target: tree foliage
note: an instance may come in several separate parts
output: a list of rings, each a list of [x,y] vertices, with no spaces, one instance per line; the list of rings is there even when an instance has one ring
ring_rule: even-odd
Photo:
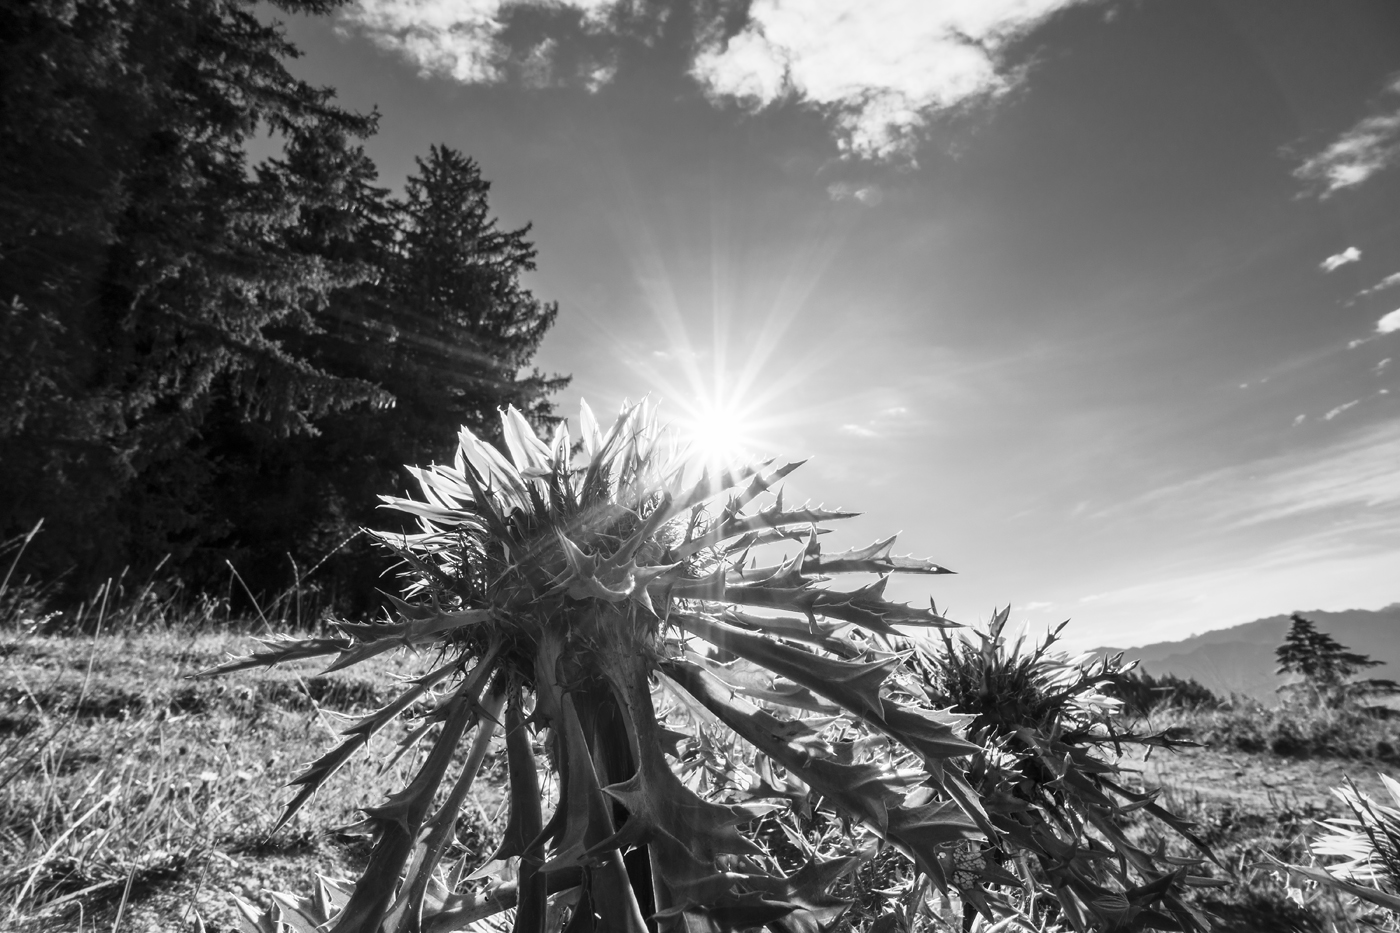
[[[191,579],[206,581],[230,559],[249,564],[250,578],[266,587],[286,578],[286,557],[306,563],[364,517],[343,503],[367,501],[366,488],[384,488],[383,464],[421,458],[420,436],[441,436],[509,401],[547,419],[547,394],[562,383],[534,373],[518,379],[555,316],[518,284],[535,257],[524,233],[495,230],[476,165],[450,150],[434,149],[401,205],[376,185],[376,169],[360,147],[378,118],[338,107],[332,91],[295,79],[286,66],[297,53],[278,25],[265,22],[251,0],[32,0],[0,7],[0,464],[9,497],[0,519],[0,534],[16,534],[45,518],[45,531],[25,556],[30,570],[49,576],[72,569],[77,591],[128,564],[146,568],[168,557]],[[255,135],[269,133],[283,143],[282,155],[251,166],[245,149]],[[327,0],[283,0],[281,10],[322,14],[337,4]],[[337,414],[383,412],[396,403],[398,415],[357,425]],[[400,428],[373,441],[366,431],[390,425]]]
[[[1291,615],[1291,625],[1283,643],[1275,650],[1279,664],[1278,673],[1299,675],[1302,679],[1298,685],[1308,698],[1332,706],[1340,705],[1350,698],[1369,693],[1393,693],[1400,689],[1394,681],[1379,679],[1352,680],[1357,673],[1384,663],[1362,654],[1350,651],[1327,633],[1318,631],[1314,623],[1298,613]]]
[[[403,488],[403,463],[449,460],[454,432],[464,424],[498,441],[498,408],[514,404],[541,428],[554,424],[549,396],[568,381],[526,369],[556,314],[556,306],[538,301],[520,282],[534,266],[535,251],[524,230],[500,232],[490,211],[489,186],[472,160],[447,147],[434,146],[407,182],[405,200],[395,200],[374,186],[373,166],[363,157],[341,172],[341,206],[321,209],[300,225],[314,248],[369,267],[374,273],[359,284],[331,292],[317,333],[290,335],[286,344],[327,374],[379,386],[393,398],[392,406],[334,411],[316,422],[317,433],[282,439],[258,424],[231,424],[222,432],[216,453],[224,467],[219,490],[230,521],[206,570],[216,575],[223,560],[232,560],[253,582],[282,579],[289,553],[303,568],[336,548],[360,528],[384,522],[375,496],[384,489]],[[336,552],[318,576],[347,608],[362,608],[376,599],[384,561],[367,540],[356,540]],[[246,509],[249,500],[265,503],[261,509]]]
[[[497,433],[496,411],[510,404],[538,424],[553,424],[545,394],[562,384],[535,371],[524,380],[518,379],[557,315],[557,306],[543,304],[521,286],[520,275],[535,268],[536,250],[526,238],[530,228],[501,232],[488,208],[489,185],[474,161],[447,147],[433,145],[427,158],[417,160],[418,172],[407,180],[400,259],[393,267],[390,282],[397,351],[420,382],[417,390],[434,394],[423,402],[434,410],[449,412],[453,422],[489,436]]]
[[[1133,716],[1146,716],[1161,708],[1202,709],[1214,709],[1225,705],[1225,701],[1208,688],[1193,678],[1182,678],[1169,672],[1157,676],[1140,669],[1132,669],[1107,687],[1108,692],[1124,704],[1124,712]]]

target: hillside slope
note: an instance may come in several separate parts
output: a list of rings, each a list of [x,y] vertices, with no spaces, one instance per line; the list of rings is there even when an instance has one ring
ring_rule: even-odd
[[[1107,647],[1096,649],[1095,653],[1124,653],[1126,658],[1139,660],[1143,669],[1155,675],[1168,674],[1194,679],[1220,695],[1239,693],[1267,703],[1277,700],[1276,689],[1284,680],[1276,674],[1275,649],[1282,643],[1291,623],[1288,615],[1278,615],[1172,642],[1161,642],[1128,649]],[[1400,602],[1378,610],[1302,611],[1302,615],[1315,623],[1318,628],[1352,650],[1387,663],[1370,671],[1369,676],[1400,680]]]

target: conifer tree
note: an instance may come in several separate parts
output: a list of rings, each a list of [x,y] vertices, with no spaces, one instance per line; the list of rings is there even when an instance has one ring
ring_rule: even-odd
[[[220,467],[208,504],[219,526],[188,571],[203,582],[214,582],[231,561],[253,591],[274,591],[291,583],[289,557],[303,568],[336,551],[310,584],[346,609],[364,609],[378,602],[386,560],[363,539],[338,547],[360,528],[384,522],[376,507],[379,491],[404,487],[404,463],[447,459],[460,426],[498,426],[498,407],[512,404],[529,411],[537,423],[552,423],[548,394],[568,380],[525,370],[557,311],[527,291],[519,279],[534,266],[535,251],[525,229],[501,233],[490,211],[488,184],[473,161],[446,147],[434,147],[408,182],[406,200],[393,202],[377,184],[373,163],[360,151],[326,134],[297,140],[275,165],[314,190],[290,238],[296,247],[360,275],[355,286],[333,290],[315,320],[318,330],[287,332],[283,346],[328,374],[381,387],[390,402],[374,408],[359,407],[318,418],[316,434],[281,437],[270,424],[240,420],[230,405],[221,407],[208,454]]]
[[[357,297],[381,277],[396,236],[397,212],[387,190],[377,185],[377,168],[352,137],[324,127],[290,140],[282,157],[270,161],[267,169],[287,203],[297,207],[298,219],[284,234],[287,248],[321,262],[340,281],[355,284],[328,291],[310,315],[311,328],[277,327],[268,331],[289,354],[337,380],[376,387],[374,402],[316,418],[311,429],[288,433],[271,420],[242,418],[232,399],[220,397],[203,430],[206,455],[218,468],[204,500],[213,528],[195,556],[181,570],[189,581],[205,587],[223,579],[231,562],[251,589],[265,595],[297,581],[292,562],[304,570],[338,547],[366,517],[347,503],[369,483],[388,480],[382,458],[392,459],[392,450],[375,450],[373,432],[360,423],[379,424],[375,413],[393,410],[395,396],[380,387],[382,368],[377,364],[386,331],[371,317],[365,317]],[[342,578],[361,572],[371,589],[383,561],[346,565],[343,554],[336,565]],[[311,587],[339,582],[320,572]]]
[[[407,180],[401,246],[390,277],[391,320],[396,328],[396,363],[412,382],[419,401],[436,412],[455,412],[454,422],[492,435],[497,431],[497,410],[512,404],[538,424],[553,423],[548,395],[568,382],[533,371],[520,378],[557,314],[557,305],[539,302],[521,283],[521,275],[535,269],[536,250],[527,237],[531,227],[502,232],[489,209],[490,183],[482,178],[478,164],[450,147],[433,145],[426,159],[417,159],[418,172]]]
[[[1353,677],[1361,671],[1384,663],[1366,655],[1350,651],[1327,633],[1318,631],[1314,623],[1296,612],[1291,617],[1291,626],[1283,644],[1276,649],[1280,674],[1296,674],[1302,677],[1302,686],[1312,699],[1335,707],[1353,695],[1363,693],[1394,693],[1397,686],[1393,681],[1377,679],[1353,681]]]
[[[285,61],[296,53],[279,26],[260,21],[250,0],[37,0],[0,9],[0,330],[8,376],[0,382],[0,407],[15,414],[0,424],[0,478],[11,492],[0,516],[0,534],[11,534],[45,517],[48,531],[29,552],[35,570],[53,574],[78,561],[77,587],[121,568],[190,554],[220,531],[205,498],[216,472],[207,455],[212,418],[260,424],[281,437],[305,432],[326,412],[387,397],[368,382],[335,377],[287,349],[286,334],[310,333],[331,289],[353,285],[362,270],[297,243],[295,234],[308,207],[335,185],[318,185],[289,159],[249,170],[244,144],[256,133],[271,131],[290,141],[367,136],[376,120],[337,108],[331,92],[292,78]],[[283,10],[318,13],[334,6],[324,0],[282,0]]]
[[[474,161],[447,147],[434,145],[407,182],[405,199],[388,206],[376,195],[363,195],[360,211],[365,220],[357,229],[357,258],[378,268],[377,278],[334,293],[324,316],[324,333],[304,340],[310,358],[330,373],[375,383],[393,397],[392,407],[336,413],[319,421],[319,436],[293,439],[275,459],[263,459],[259,478],[247,480],[296,491],[296,500],[265,515],[274,524],[300,513],[296,528],[263,524],[249,540],[277,545],[262,548],[268,578],[285,572],[288,551],[304,562],[315,560],[360,528],[384,524],[384,515],[375,507],[382,490],[405,488],[404,463],[449,461],[456,432],[465,425],[485,437],[499,439],[499,408],[512,404],[540,427],[555,423],[550,395],[568,383],[567,377],[545,376],[529,364],[557,313],[557,305],[541,302],[522,284],[522,276],[535,268],[536,250],[528,238],[529,228],[501,231],[489,204],[490,185]],[[335,587],[344,605],[359,606],[378,601],[385,559],[362,539],[337,554],[319,574],[324,585]],[[316,515],[307,515],[307,500],[316,499]],[[244,548],[244,560],[258,559]]]
[[[519,280],[535,263],[527,229],[500,231],[489,213],[487,184],[474,161],[436,146],[410,181],[405,202],[392,201],[358,142],[374,131],[376,118],[338,108],[332,91],[297,81],[285,67],[297,51],[251,0],[35,0],[0,7],[0,477],[10,494],[0,512],[0,540],[45,522],[45,532],[26,553],[26,570],[50,578],[66,571],[75,596],[127,564],[138,572],[165,559],[191,583],[213,583],[233,560],[261,590],[287,582],[287,559],[311,561],[370,518],[373,493],[400,482],[401,463],[434,459],[462,423],[490,433],[497,407],[512,403],[540,425],[552,419],[548,395],[566,382],[527,368],[557,309],[534,298]],[[254,135],[271,132],[285,147],[281,156],[250,167],[245,146]],[[281,10],[324,14],[336,0],[280,0]]]

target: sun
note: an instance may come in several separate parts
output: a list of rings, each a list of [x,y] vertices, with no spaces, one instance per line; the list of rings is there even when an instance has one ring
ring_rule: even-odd
[[[687,447],[690,458],[714,472],[747,463],[755,457],[755,433],[746,412],[738,405],[706,401],[696,401],[684,406],[684,411],[677,424],[683,442]]]

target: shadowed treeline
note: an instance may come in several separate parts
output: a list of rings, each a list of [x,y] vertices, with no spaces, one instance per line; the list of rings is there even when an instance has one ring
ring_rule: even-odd
[[[557,312],[519,284],[536,257],[527,230],[499,231],[487,205],[489,186],[472,160],[448,148],[432,148],[398,200],[376,185],[376,168],[360,146],[378,120],[337,107],[333,91],[296,80],[285,65],[298,51],[245,0],[39,1],[0,9],[0,460],[0,539],[17,540],[43,520],[12,580],[59,580],[67,598],[82,599],[126,567],[139,578],[160,562],[187,586],[224,589],[232,563],[254,594],[280,590],[373,519],[374,495],[402,487],[401,464],[441,458],[460,424],[492,432],[497,406],[513,403],[538,423],[551,420],[549,394],[567,381],[530,369],[530,361]],[[362,540],[339,550],[312,580],[329,600],[364,606],[383,564]],[[283,143],[281,155],[251,166],[244,143],[268,131]],[[327,0],[284,0],[282,11],[318,14],[336,6]]]

